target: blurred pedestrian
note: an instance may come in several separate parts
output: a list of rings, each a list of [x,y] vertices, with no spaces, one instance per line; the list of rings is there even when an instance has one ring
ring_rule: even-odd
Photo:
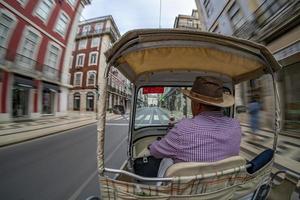
[[[261,108],[260,102],[257,99],[257,97],[252,97],[248,107],[250,116],[250,124],[252,132],[253,133],[255,134],[259,128],[259,112]]]

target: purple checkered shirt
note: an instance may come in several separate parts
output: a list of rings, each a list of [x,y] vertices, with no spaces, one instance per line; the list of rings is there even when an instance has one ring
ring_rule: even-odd
[[[235,119],[224,116],[222,112],[217,111],[203,112],[196,116],[190,119],[184,119],[177,123],[175,127],[171,129],[165,137],[159,141],[153,142],[150,147],[150,154],[157,158],[172,158],[176,164],[176,162],[212,162],[224,159],[229,157],[238,155],[239,154],[241,138],[241,128],[239,122]]]

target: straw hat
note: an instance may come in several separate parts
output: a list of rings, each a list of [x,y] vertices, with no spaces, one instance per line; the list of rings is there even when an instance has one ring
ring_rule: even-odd
[[[199,102],[204,104],[216,106],[221,107],[229,107],[233,105],[234,103],[234,98],[232,95],[226,94],[223,91],[223,82],[213,77],[207,77],[209,76],[206,77],[197,77],[193,84],[193,85],[191,90],[187,90],[183,89],[181,90],[183,94],[191,99],[191,100]]]

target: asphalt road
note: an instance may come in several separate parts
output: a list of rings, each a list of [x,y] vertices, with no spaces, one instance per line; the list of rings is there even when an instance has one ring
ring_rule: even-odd
[[[83,200],[92,195],[99,196],[99,191],[97,178],[96,149],[96,125],[90,125],[81,128],[42,138],[6,147],[0,149],[0,199],[9,200],[73,200],[78,199]],[[109,121],[106,127],[107,132],[106,136],[105,159],[107,163],[107,167],[119,168],[124,162],[127,156],[127,145],[128,121],[124,118],[113,121]]]
[[[135,121],[135,126],[138,127],[147,126],[151,124],[152,125],[167,125],[169,121],[169,117],[166,112],[164,112],[161,108],[157,107],[145,107],[138,109],[136,114]]]

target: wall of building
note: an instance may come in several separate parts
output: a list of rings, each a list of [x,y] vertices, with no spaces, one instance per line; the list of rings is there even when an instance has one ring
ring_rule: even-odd
[[[299,74],[300,50],[299,36],[300,37],[299,15],[296,11],[299,7],[299,2],[295,1],[287,1],[235,0],[196,0],[197,9],[204,14],[207,29],[213,32],[240,37],[262,43],[272,52],[277,60],[282,64],[283,68],[276,76],[276,80],[279,90],[281,106],[281,118],[283,122],[283,128],[295,127],[292,130],[300,132],[300,124],[295,122],[299,119],[300,113],[300,98],[297,92],[299,87],[296,80],[291,85],[290,80],[295,80],[295,77]],[[271,78],[264,76],[262,78],[248,82],[240,84],[236,87],[236,101],[237,105],[247,105],[255,90],[260,90],[260,99],[263,108],[261,112],[261,125],[272,128],[274,127],[274,97]],[[235,5],[240,15],[240,20],[234,21],[230,14],[230,9]],[[240,115],[240,119],[247,124],[249,119],[246,115]],[[204,5],[209,3],[212,13],[208,15],[208,9]]]
[[[9,30],[7,40],[1,48],[0,63],[0,70],[3,77],[1,87],[1,108],[0,121],[6,121],[24,119],[36,119],[45,114],[58,115],[67,110],[66,101],[67,92],[69,87],[65,81],[69,71],[64,69],[68,61],[70,52],[69,41],[74,39],[73,33],[74,29],[73,23],[76,26],[80,13],[84,7],[89,1],[78,0],[73,6],[67,1],[53,1],[53,6],[45,20],[38,16],[36,12],[42,0],[28,0],[24,5],[17,1],[4,0],[0,2],[0,15],[3,13],[13,19],[14,23]],[[27,31],[31,31],[39,37],[36,39],[37,43],[34,54],[28,57],[20,53],[26,37]],[[56,28],[61,12],[69,19],[63,35],[58,32]],[[50,45],[53,45],[59,49],[59,53],[57,54],[56,65],[50,66],[48,61]],[[20,59],[30,61],[28,65],[23,63],[20,67]],[[21,106],[19,98],[24,98],[25,103]],[[27,113],[19,115],[16,118],[16,113]],[[24,82],[30,85],[24,86]],[[17,106],[23,107],[18,110]]]

